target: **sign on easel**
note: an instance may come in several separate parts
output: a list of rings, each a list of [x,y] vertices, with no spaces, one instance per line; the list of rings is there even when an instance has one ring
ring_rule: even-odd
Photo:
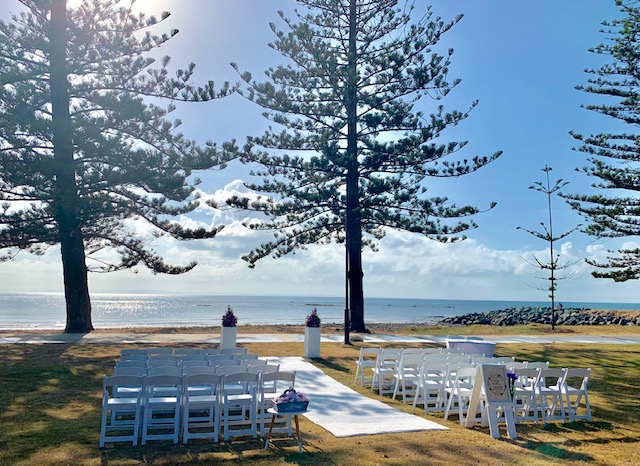
[[[469,428],[472,427],[477,414],[477,408],[483,391],[486,401],[486,409],[491,435],[494,439],[500,437],[498,426],[498,412],[499,408],[503,412],[509,438],[516,439],[517,437],[513,412],[513,406],[505,365],[496,365],[484,364],[478,367],[478,372],[476,376],[465,423],[465,427]]]

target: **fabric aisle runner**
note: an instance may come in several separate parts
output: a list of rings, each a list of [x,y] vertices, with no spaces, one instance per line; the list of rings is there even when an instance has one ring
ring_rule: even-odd
[[[416,415],[406,413],[383,403],[364,396],[331,378],[322,371],[301,357],[268,357],[269,363],[280,364],[280,371],[296,371],[295,389],[306,395],[310,400],[308,413],[304,414],[306,418],[324,428],[337,437],[343,437],[389,433],[428,430],[448,430],[448,428]]]

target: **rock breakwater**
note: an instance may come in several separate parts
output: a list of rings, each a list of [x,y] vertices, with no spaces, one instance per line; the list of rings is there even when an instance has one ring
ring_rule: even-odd
[[[551,307],[517,307],[480,313],[474,313],[446,318],[440,321],[441,324],[456,325],[488,325],[501,326],[524,325],[532,323],[551,325]],[[556,312],[556,325],[617,325],[640,326],[640,311],[616,311],[573,308],[567,308]]]

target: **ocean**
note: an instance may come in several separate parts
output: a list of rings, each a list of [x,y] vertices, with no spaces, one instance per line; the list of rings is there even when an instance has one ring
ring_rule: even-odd
[[[324,325],[344,322],[344,298],[336,297],[248,296],[153,294],[97,294],[92,294],[92,316],[94,327],[98,329],[140,327],[166,327],[219,326],[227,306],[231,306],[238,319],[238,325],[281,324],[303,324],[308,313],[315,307]],[[371,323],[397,322],[402,323],[435,323],[445,317],[516,307],[549,307],[549,301],[499,301],[379,298],[365,298],[365,321]],[[62,293],[0,293],[0,330],[65,329],[65,301]],[[562,302],[564,309],[572,307],[580,308],[634,310],[640,309],[640,303],[596,303]]]

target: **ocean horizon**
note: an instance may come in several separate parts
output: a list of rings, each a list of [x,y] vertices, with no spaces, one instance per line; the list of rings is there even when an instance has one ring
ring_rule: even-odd
[[[315,307],[324,325],[344,323],[344,297],[282,296],[217,295],[197,294],[135,294],[95,293],[91,295],[93,326],[98,329],[145,327],[218,327],[227,308],[231,306],[238,319],[238,325],[285,324],[303,324],[308,313]],[[378,298],[365,298],[365,323],[436,323],[444,318],[471,313],[521,307],[550,307],[550,301],[530,301]],[[60,293],[0,293],[0,330],[64,330],[66,320],[64,294]],[[640,310],[640,303],[603,303],[562,301],[563,308],[579,308],[621,310]]]

